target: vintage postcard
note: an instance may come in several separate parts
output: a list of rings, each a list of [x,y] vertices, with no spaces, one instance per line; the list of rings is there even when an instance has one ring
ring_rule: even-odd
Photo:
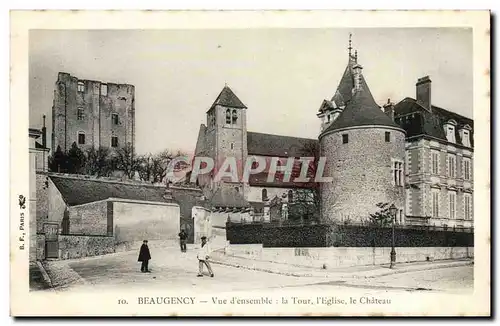
[[[491,315],[490,278],[490,12],[483,11],[11,11],[11,171],[10,216],[11,316],[487,316]]]

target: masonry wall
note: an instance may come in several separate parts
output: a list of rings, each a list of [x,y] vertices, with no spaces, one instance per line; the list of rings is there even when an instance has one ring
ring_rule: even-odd
[[[145,239],[150,240],[166,240],[177,241],[180,228],[180,210],[177,204],[138,202],[128,201],[113,201],[113,213],[114,233],[117,244],[125,242],[141,242]]]
[[[48,178],[47,173],[43,172],[36,172],[36,193],[37,197],[36,206],[36,229],[37,233],[43,232],[43,223],[48,221],[48,215],[49,203],[48,194],[49,182]]]
[[[78,146],[82,148],[96,146],[111,147],[111,135],[118,136],[118,144],[120,148],[128,142],[134,144],[135,136],[135,90],[133,85],[107,83],[107,96],[101,92],[101,81],[81,80],[66,73],[59,73],[54,93],[53,112],[52,148],[54,152],[59,144],[62,150],[69,150],[73,142],[78,143],[78,132],[85,132],[86,144]],[[119,123],[113,124],[111,118],[111,113],[118,113]],[[84,113],[83,119],[77,120],[77,114],[78,108],[82,108]],[[85,88],[83,92],[78,91],[78,81],[83,81]]]
[[[69,207],[70,230],[70,234],[75,235],[89,235],[98,236],[96,235],[104,236],[108,235],[108,223],[113,222],[108,219],[108,204],[113,204],[107,201],[100,201],[91,203]]]
[[[377,126],[373,128],[366,127],[343,130],[326,135],[320,139],[321,155],[326,157],[324,176],[333,177],[333,182],[320,184],[321,200],[321,216],[323,220],[332,221],[341,221],[348,220],[359,222],[371,213],[378,211],[376,204],[381,202],[388,203],[394,203],[398,209],[405,209],[405,198],[404,187],[394,185],[393,169],[393,159],[405,162],[405,134],[398,129],[394,129]],[[390,132],[390,142],[385,142],[385,132]],[[344,145],[342,139],[344,134],[348,135],[348,143]]]
[[[230,245],[224,250],[227,255],[274,262],[326,269],[342,267],[374,265],[389,264],[391,247],[385,247],[371,248],[367,247],[321,248],[264,248],[259,245]],[[400,247],[397,250],[396,263],[402,263],[435,260],[474,258],[474,248],[470,247],[426,247],[424,248]]]
[[[87,236],[65,235],[60,235],[58,239],[59,243],[59,259],[73,259],[107,254],[115,252],[114,237],[110,236]]]
[[[180,227],[184,229],[188,234],[188,243],[194,243],[194,229],[192,213],[192,208],[195,206],[199,205],[199,206],[203,205],[201,198],[203,194],[200,189],[171,187],[173,200],[179,205],[180,213]]]
[[[201,236],[205,236],[209,238],[212,236],[212,229],[211,212],[203,207],[196,206],[192,208],[192,213],[194,224],[194,243],[201,243]]]

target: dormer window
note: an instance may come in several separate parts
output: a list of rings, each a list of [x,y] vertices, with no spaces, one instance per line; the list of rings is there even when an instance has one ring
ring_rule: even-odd
[[[101,84],[101,95],[103,96],[107,96],[108,91],[108,87],[107,84]]]
[[[452,143],[456,143],[455,134],[455,130],[457,123],[454,119],[450,120],[444,125],[445,133],[447,141]]]
[[[469,125],[465,125],[460,129],[460,133],[462,145],[467,147],[471,147],[470,136],[471,132],[471,128]]]
[[[84,92],[85,90],[85,86],[83,82],[81,81],[80,80],[77,84],[77,88],[78,92]]]

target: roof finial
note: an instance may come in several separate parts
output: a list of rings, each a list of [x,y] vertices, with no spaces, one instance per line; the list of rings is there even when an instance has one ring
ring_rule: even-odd
[[[228,86],[226,81],[225,83],[225,87],[227,87]]]
[[[359,51],[355,50],[355,54],[354,58],[356,63],[357,63],[358,56],[358,52]]]
[[[349,57],[351,57],[351,52],[352,48],[351,44],[352,46],[352,39],[351,41],[352,35],[352,33],[349,33],[349,48],[348,46],[349,53]]]

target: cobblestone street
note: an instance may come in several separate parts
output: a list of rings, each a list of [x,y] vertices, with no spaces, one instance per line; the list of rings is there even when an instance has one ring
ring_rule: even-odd
[[[194,249],[184,253],[174,248],[152,248],[151,273],[141,273],[136,251],[124,252],[98,257],[64,261],[53,261],[46,264],[47,271],[56,290],[91,290],[101,291],[123,289],[131,291],[153,289],[175,290],[194,289],[200,294],[205,293],[241,291],[253,291],[261,289],[308,289],[329,290],[333,288],[348,288],[350,292],[371,293],[393,291],[408,291],[431,290],[461,293],[473,290],[473,265],[467,265],[445,268],[411,271],[400,270],[397,274],[376,276],[359,276],[367,272],[367,267],[352,268],[348,271],[327,273],[301,277],[284,275],[212,263],[215,277],[211,278],[206,275],[202,278],[197,277],[198,265]]]

